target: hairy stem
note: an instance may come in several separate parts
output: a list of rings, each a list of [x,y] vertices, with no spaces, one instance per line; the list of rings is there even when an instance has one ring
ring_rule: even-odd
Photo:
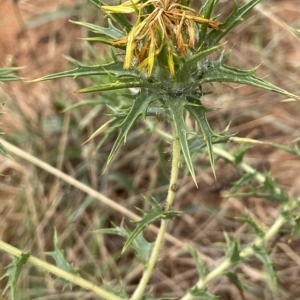
[[[78,276],[65,271],[57,267],[34,256],[30,256],[27,261],[28,262],[45,271],[49,272],[70,282],[80,286],[85,289],[94,292],[95,294],[108,300],[122,300],[121,298],[103,289],[98,287],[90,282]],[[0,249],[16,257],[21,257],[23,252],[20,250],[0,240]]]
[[[154,268],[157,261],[161,246],[163,242],[166,231],[167,230],[168,220],[161,220],[161,224],[155,243],[154,247],[152,252],[147,266],[145,270],[137,288],[130,299],[131,300],[141,300],[145,290],[148,282],[152,274]],[[174,199],[176,191],[176,184],[178,177],[179,168],[180,160],[180,146],[178,136],[175,126],[173,126],[173,151],[171,172],[170,181],[166,203],[165,208],[165,212],[169,211],[173,204]]]

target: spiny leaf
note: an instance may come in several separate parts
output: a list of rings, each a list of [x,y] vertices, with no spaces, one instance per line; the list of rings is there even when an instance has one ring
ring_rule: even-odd
[[[243,16],[249,12],[254,6],[258,4],[261,0],[251,0],[243,6],[242,7],[238,7],[236,1],[234,1],[234,8],[231,14],[224,20],[220,26],[221,30],[213,30],[207,34],[206,39],[205,41],[207,45],[206,48],[210,47],[217,44],[235,25],[242,21],[243,21]]]
[[[134,72],[129,70],[123,70],[123,62],[119,61],[115,61],[107,64],[99,65],[95,65],[91,66],[82,64],[78,61],[72,60],[73,63],[77,66],[75,69],[58,73],[51,74],[34,80],[31,82],[35,82],[55,79],[67,77],[71,77],[76,78],[83,76],[100,75],[113,75],[118,77],[125,76],[130,76],[135,77],[139,76]]]
[[[269,277],[271,287],[275,288],[276,291],[278,287],[277,276],[274,265],[273,261],[271,259],[269,254],[265,248],[259,247],[258,247],[254,245],[252,248],[253,248],[255,256],[262,262]]]
[[[255,221],[250,215],[251,214],[247,214],[246,217],[237,217],[235,218],[236,220],[248,223],[254,231],[257,237],[263,238],[265,236],[265,232],[262,229]]]
[[[148,95],[143,93],[140,93],[136,98],[130,110],[130,111],[122,123],[118,126],[118,127],[122,128],[112,148],[107,161],[107,166],[108,166],[115,154],[118,149],[123,141],[126,142],[126,138],[128,133],[130,129],[136,121],[139,116],[146,112],[149,102],[155,100],[155,99]]]
[[[253,191],[254,192],[240,193],[234,193],[230,194],[230,197],[244,198],[249,197],[259,198],[263,199],[267,199],[277,203],[283,204],[287,202],[288,201],[288,197],[286,195],[282,195],[282,196],[277,194],[273,195],[269,193]]]
[[[226,272],[225,274],[229,279],[238,289],[240,293],[241,297],[242,300],[244,300],[246,299],[244,295],[243,286],[243,285],[239,278],[237,273],[230,271]]]
[[[27,261],[30,256],[30,252],[26,252],[28,253],[22,253],[20,257],[14,257],[13,262],[12,262],[7,266],[7,270],[4,275],[0,278],[0,280],[5,279],[3,278],[8,277],[8,281],[3,291],[2,296],[10,287],[11,293],[11,299],[13,300],[17,299],[15,298],[16,292],[16,285],[22,270]]]
[[[218,135],[214,133],[210,127],[206,118],[207,109],[204,106],[200,105],[187,105],[186,107],[187,109],[195,119],[202,130],[203,138],[206,144],[212,170],[215,178],[216,178],[216,176],[214,166],[215,162],[214,161],[214,156],[212,142],[212,138],[213,136],[217,136]],[[199,103],[199,100],[193,97],[193,101],[198,101]],[[192,97],[189,98],[192,99]]]
[[[195,249],[188,245],[187,246],[189,252],[192,256],[196,264],[197,269],[200,276],[200,278],[205,278],[208,272],[202,261],[200,259]]]
[[[178,80],[184,80],[181,78],[187,78],[189,77],[191,72],[190,71],[193,66],[196,66],[197,63],[202,60],[210,54],[218,50],[224,46],[225,44],[224,42],[223,44],[212,47],[208,49],[203,50],[202,51],[200,47],[198,51],[197,51],[191,55],[191,57],[187,59],[183,65],[181,70],[178,71],[178,75],[177,76]]]
[[[237,264],[240,262],[241,262],[240,252],[240,248],[238,240],[234,239],[233,240],[229,238],[229,237],[225,232],[224,235],[225,236],[227,249],[226,254],[226,258],[228,258],[233,265]]]
[[[251,146],[242,146],[244,147],[240,147],[237,151],[234,151],[232,155],[234,156],[234,165],[237,166],[241,163],[242,163],[245,155],[251,148]]]
[[[188,167],[190,173],[197,187],[197,185],[196,178],[194,169],[193,164],[188,146],[187,135],[192,133],[186,126],[186,124],[184,118],[184,107],[186,103],[186,99],[183,97],[178,97],[174,99],[173,97],[166,97],[166,102],[167,106],[169,109],[172,120],[177,132],[182,152]]]
[[[300,156],[300,149],[298,145],[296,144],[295,143],[294,147],[290,147],[280,144],[269,142],[268,143],[268,144],[273,146],[274,147],[285,151],[291,153],[295,155]]]
[[[300,97],[296,95],[290,93],[252,74],[256,71],[258,67],[254,68],[250,70],[242,70],[225,65],[224,62],[227,58],[222,54],[218,60],[211,63],[210,68],[204,73],[202,78],[199,80],[199,84],[211,82],[229,82],[245,84],[250,85],[261,88],[266,90],[273,91],[278,93],[295,99],[300,100]]]
[[[130,80],[125,82],[119,81],[106,84],[102,84],[82,89],[77,92],[81,93],[85,93],[94,92],[105,91],[121,89],[130,88],[144,87],[145,88],[154,88],[156,84],[146,82],[138,79],[138,80],[131,78]]]
[[[149,202],[152,208],[148,210],[137,209],[142,212],[144,216],[141,220],[135,222],[133,222],[137,224],[136,228],[133,230],[123,247],[121,254],[123,254],[126,250],[133,242],[136,237],[148,226],[154,222],[158,220],[165,219],[170,219],[180,214],[180,212],[176,211],[172,211],[164,212],[160,204],[154,199],[153,200]]]
[[[124,33],[116,28],[116,26],[115,28],[109,19],[108,22],[109,26],[110,27],[106,28],[93,24],[84,22],[72,21],[71,22],[75,24],[83,26],[88,28],[95,33],[107,36],[114,39],[122,38],[124,35]]]
[[[219,300],[219,297],[216,296],[208,292],[207,288],[199,288],[195,287],[191,289],[190,288],[189,292],[193,297],[193,299],[210,300]]]
[[[217,2],[218,1],[212,0],[207,0],[201,8],[199,13],[205,17],[203,18],[210,19],[211,17],[212,11]],[[197,42],[197,46],[202,45],[203,41],[204,42],[207,32],[208,25],[206,24],[201,24],[201,27],[199,37],[199,41]]]
[[[67,261],[66,256],[63,250],[60,246],[58,242],[58,239],[56,230],[55,229],[53,242],[54,244],[54,251],[50,252],[46,252],[46,254],[51,256],[53,257],[55,261],[57,266],[61,269],[66,271],[77,276],[80,276],[78,271]],[[64,288],[67,286],[72,289],[72,283],[61,278],[58,279],[63,283]]]
[[[134,239],[132,242],[130,246],[135,252],[137,256],[137,257],[145,267],[146,267],[153,249],[154,243],[150,243],[143,237],[143,233],[141,231]],[[127,239],[129,239],[131,234],[132,234],[128,228],[120,227],[119,227],[114,224],[113,223],[114,228],[101,229],[94,231],[97,233],[104,234],[108,234],[119,235]]]
[[[238,181],[234,182],[234,184],[229,193],[228,197],[232,197],[232,195],[236,193],[240,188],[244,186],[248,183],[255,179],[255,173],[246,173],[242,175]]]
[[[124,14],[118,13],[111,13],[113,14],[106,13],[106,17],[107,16],[113,20],[124,32],[126,34],[130,32],[133,26],[132,25],[128,20]],[[104,1],[98,0],[89,0],[96,5],[101,8],[102,5],[107,5]],[[98,5],[101,4],[100,6]]]
[[[199,135],[200,136],[196,136],[188,140],[188,142],[190,153],[198,152],[199,154],[199,150],[204,149],[202,148],[206,147],[206,142],[203,138],[203,137]],[[211,141],[213,145],[216,144],[223,144],[228,142],[228,139],[232,136],[230,135],[226,135],[222,136],[212,136]]]

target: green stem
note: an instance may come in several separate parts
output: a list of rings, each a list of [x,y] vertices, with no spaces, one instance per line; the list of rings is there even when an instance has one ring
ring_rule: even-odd
[[[156,239],[155,244],[153,249],[147,266],[140,281],[138,286],[130,299],[131,300],[141,300],[145,290],[148,282],[151,276],[156,263],[158,259],[159,252],[164,239],[165,234],[167,230],[168,220],[161,220],[161,225]],[[173,204],[174,199],[176,191],[176,188],[175,188],[178,177],[179,168],[180,162],[180,146],[177,132],[175,126],[173,126],[173,151],[171,172],[170,181],[167,198],[165,208],[165,212],[169,211]]]
[[[264,238],[258,237],[255,240],[252,244],[241,251],[240,254],[241,259],[245,260],[251,256],[255,253],[253,246],[257,246],[261,247],[268,241],[276,234],[277,234],[280,229],[284,224],[287,220],[281,214],[275,222],[265,234]],[[223,274],[226,270],[236,265],[228,259],[226,259],[218,266],[203,278],[199,279],[197,283],[195,284],[193,288],[204,289],[210,281],[219,276]],[[195,297],[188,292],[187,294],[183,296],[180,300],[191,300]],[[286,208],[284,205],[283,210]]]
[[[90,282],[76,275],[67,272],[59,268],[40,259],[31,255],[26,261],[36,266],[41,269],[49,272],[68,281],[80,286],[85,289],[94,292],[95,294],[108,300],[122,300],[121,298],[103,289],[98,287]],[[20,250],[0,240],[0,249],[12,255],[20,258],[23,252]]]

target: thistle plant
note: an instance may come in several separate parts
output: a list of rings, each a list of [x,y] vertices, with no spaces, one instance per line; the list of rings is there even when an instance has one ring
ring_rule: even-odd
[[[103,92],[121,90],[125,100],[112,107],[110,102],[111,113],[109,121],[101,126],[91,137],[92,138],[109,130],[118,130],[118,134],[107,160],[107,166],[111,163],[117,151],[126,140],[129,132],[137,120],[155,116],[161,122],[169,122],[172,126],[172,131],[161,136],[172,143],[172,160],[168,192],[164,206],[160,205],[155,199],[150,201],[151,209],[147,211],[141,210],[142,216],[133,231],[116,225],[112,228],[99,230],[100,233],[123,235],[126,239],[121,254],[130,246],[134,249],[144,268],[143,274],[135,291],[131,296],[116,296],[111,292],[97,290],[98,295],[106,299],[128,299],[135,300],[152,299],[146,288],[155,267],[166,232],[169,220],[181,213],[172,209],[178,187],[178,175],[183,159],[197,187],[197,182],[191,152],[207,153],[214,176],[215,155],[222,156],[245,169],[247,173],[234,187],[231,192],[236,196],[244,196],[236,192],[243,184],[258,181],[260,185],[256,191],[246,195],[266,196],[282,204],[282,213],[279,218],[267,232],[263,232],[250,216],[241,220],[249,224],[257,233],[257,238],[251,245],[242,249],[238,241],[226,236],[227,253],[224,262],[211,271],[207,270],[194,249],[190,248],[190,252],[194,258],[199,272],[200,280],[180,299],[216,299],[207,289],[208,283],[217,276],[224,274],[234,276],[228,271],[233,267],[243,262],[250,256],[257,256],[268,266],[273,282],[277,281],[270,259],[264,246],[279,230],[288,219],[294,220],[295,226],[299,223],[294,211],[300,200],[293,197],[293,201],[274,183],[273,179],[260,174],[242,162],[242,155],[231,156],[213,145],[230,141],[241,142],[238,138],[228,134],[226,127],[223,132],[215,132],[207,120],[207,115],[211,110],[202,103],[205,95],[210,94],[207,83],[226,82],[253,86],[299,100],[298,96],[292,94],[255,75],[256,68],[245,70],[231,67],[225,63],[231,53],[226,53],[226,42],[224,38],[232,28],[242,22],[244,17],[261,0],[251,0],[240,7],[235,0],[231,15],[222,18],[214,16],[215,8],[220,4],[214,0],[207,0],[198,11],[190,7],[188,0],[130,0],[115,6],[110,6],[99,0],[90,1],[105,13],[108,23],[107,28],[84,22],[72,22],[87,27],[99,36],[85,39],[110,45],[111,55],[109,63],[97,65],[89,65],[73,60],[75,69],[46,76],[37,80],[48,80],[69,77],[75,78],[84,76],[103,77],[103,81],[96,85],[79,90],[80,93]],[[160,220],[160,225],[154,245],[146,242],[142,235],[143,230],[154,222]],[[194,129],[189,128],[186,123],[187,114],[193,119]],[[135,23],[131,24],[125,16],[132,13],[135,17]],[[59,247],[51,255],[58,258]],[[252,140],[241,140],[248,143],[256,143]],[[297,146],[294,153],[300,155]],[[147,251],[141,250],[146,245]]]

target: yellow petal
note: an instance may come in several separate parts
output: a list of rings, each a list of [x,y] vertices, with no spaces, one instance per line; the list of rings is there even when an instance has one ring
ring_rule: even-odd
[[[154,40],[151,40],[150,47],[149,46],[148,62],[148,66],[147,70],[148,76],[150,76],[152,72],[154,64],[155,54],[156,53],[155,48],[155,44]]]
[[[174,76],[175,74],[175,70],[173,56],[172,50],[170,46],[168,46],[168,64],[171,75]]]
[[[101,6],[101,9],[106,12],[109,13],[125,13],[123,14],[129,13],[133,13],[137,10],[134,9],[136,8],[135,5],[139,3],[142,0],[130,0],[132,1],[127,1],[121,4],[122,5],[112,6]]]

